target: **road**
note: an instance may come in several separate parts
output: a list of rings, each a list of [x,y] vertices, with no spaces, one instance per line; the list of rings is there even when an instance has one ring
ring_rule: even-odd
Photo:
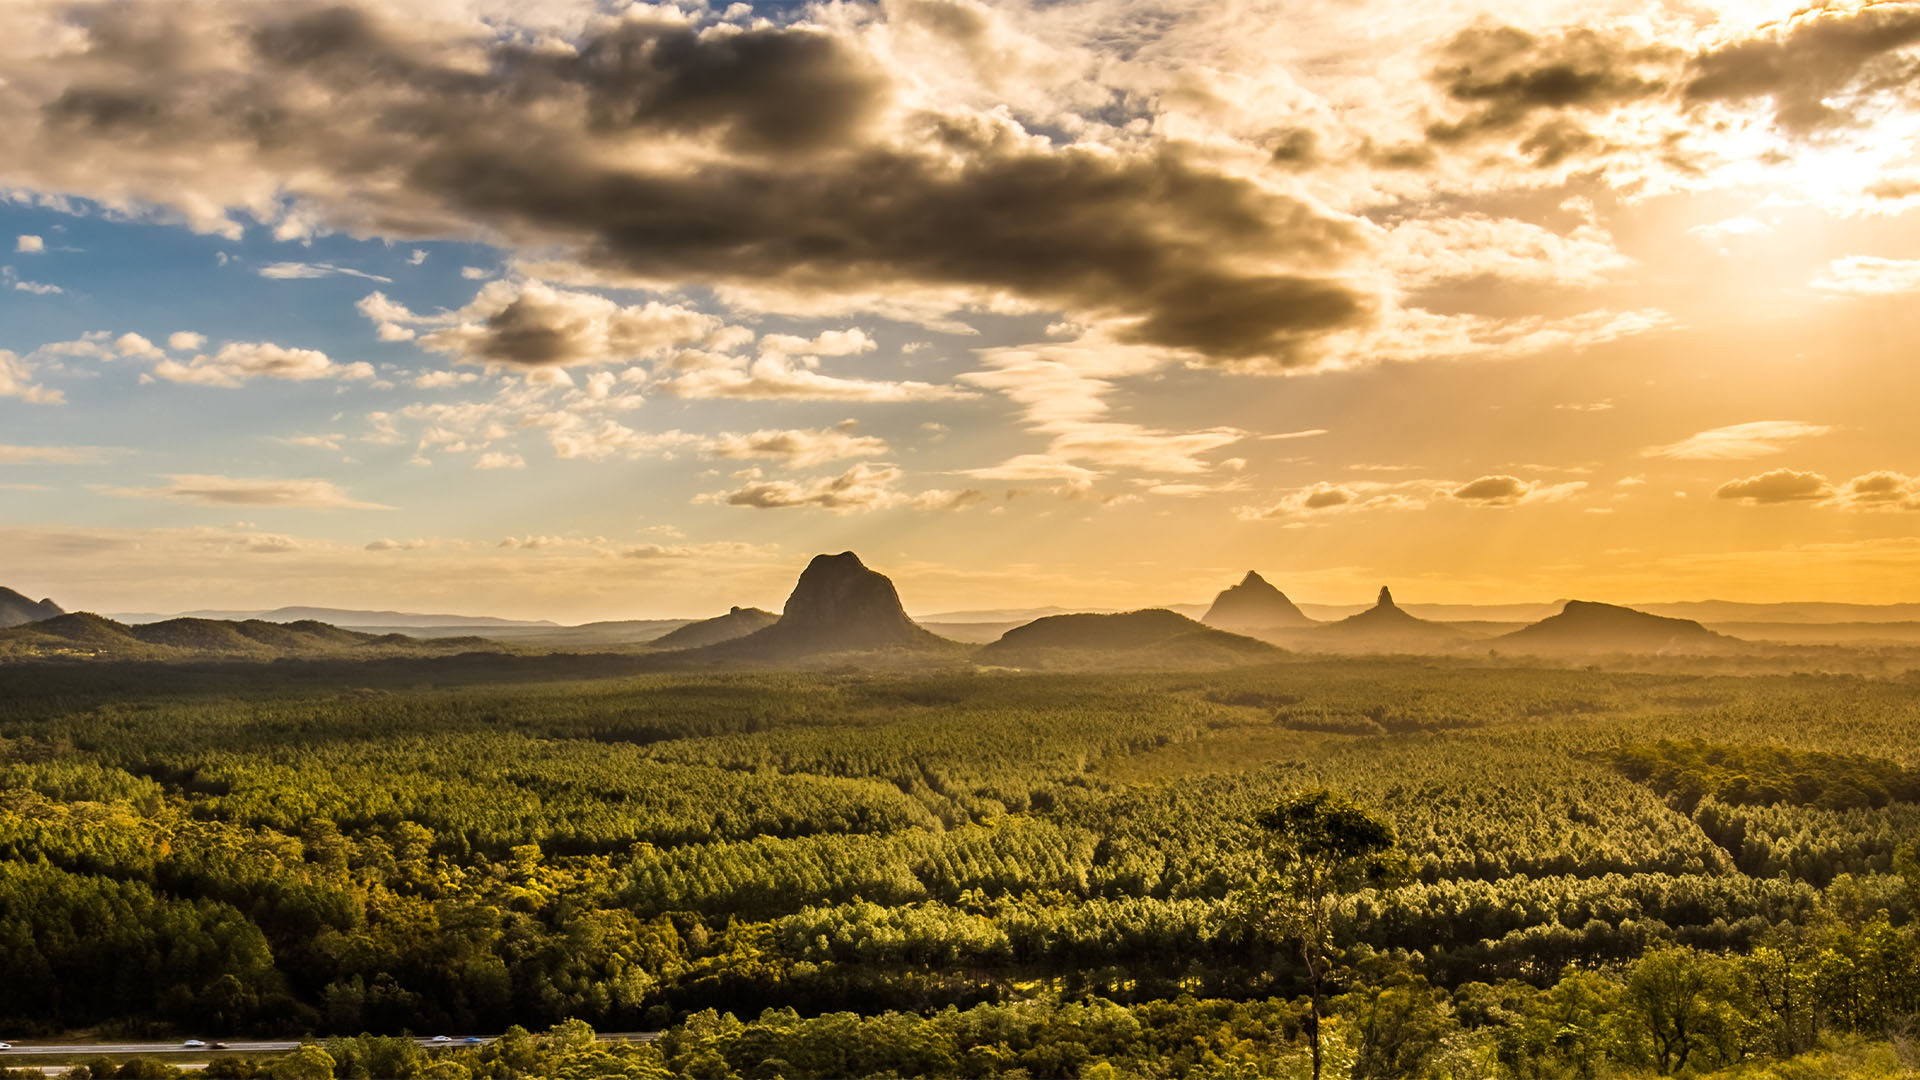
[[[215,1050],[209,1045],[196,1047],[186,1046],[183,1042],[70,1044],[62,1043],[15,1042],[11,1049],[0,1050],[0,1059],[50,1055],[78,1057],[137,1055],[206,1055],[215,1053],[246,1054],[279,1053],[289,1051],[302,1044],[296,1040],[258,1041],[237,1040],[225,1042],[225,1049]],[[431,1037],[414,1039],[422,1046],[429,1048],[457,1048],[491,1043],[500,1036],[486,1036],[469,1043],[466,1037],[457,1037],[448,1042],[437,1042]],[[658,1038],[659,1032],[599,1033],[598,1040],[605,1042],[647,1042]]]

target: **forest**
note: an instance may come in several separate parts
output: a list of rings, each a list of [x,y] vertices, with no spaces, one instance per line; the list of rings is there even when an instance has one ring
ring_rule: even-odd
[[[0,1038],[308,1036],[312,1045],[281,1060],[218,1059],[206,1075],[383,1077],[1302,1076],[1305,979],[1298,944],[1260,919],[1249,899],[1273,869],[1260,815],[1292,792],[1334,791],[1389,822],[1407,873],[1332,899],[1326,1075],[1361,1077],[1906,1076],[1920,1068],[1920,681],[1847,675],[1638,673],[1424,660],[1302,659],[1208,673],[1018,673],[967,669],[630,672],[615,658],[526,657],[494,664],[455,657],[353,662],[0,666],[0,983]],[[429,1054],[396,1034],[505,1032],[496,1044]],[[75,1074],[143,1076],[164,1066],[101,1061]],[[651,1043],[595,1043],[592,1030],[664,1032]]]

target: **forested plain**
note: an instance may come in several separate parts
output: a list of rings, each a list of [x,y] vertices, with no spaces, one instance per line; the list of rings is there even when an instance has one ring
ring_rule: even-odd
[[[210,1076],[334,1071],[338,1076],[1302,1076],[1300,952],[1247,911],[1249,888],[1267,870],[1258,815],[1288,793],[1326,788],[1384,815],[1414,867],[1408,880],[1338,901],[1330,1074],[1355,1077],[1906,1076],[1919,1066],[1920,680],[1843,675],[1657,674],[1387,659],[1290,662],[1218,672],[1026,674],[978,670],[624,673],[615,663],[562,657],[203,665],[13,665],[0,674],[0,1037],[314,1035],[305,1062],[217,1062]],[[380,1035],[512,1030],[509,1040],[433,1057]],[[653,1045],[592,1044],[587,1030],[666,1030]]]

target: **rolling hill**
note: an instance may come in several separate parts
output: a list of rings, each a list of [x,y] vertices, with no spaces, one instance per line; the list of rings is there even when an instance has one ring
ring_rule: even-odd
[[[726,642],[745,637],[775,624],[780,617],[761,609],[735,607],[726,614],[682,626],[650,642],[653,647],[665,650],[692,649]]]
[[[0,659],[190,660],[195,659],[265,660],[299,658],[439,654],[498,647],[495,643],[472,637],[425,641],[398,634],[378,635],[347,630],[311,620],[283,624],[256,620],[235,621],[183,618],[132,626],[84,611],[0,630]]]
[[[1613,653],[1659,654],[1725,652],[1745,644],[1738,639],[1711,631],[1696,621],[1660,616],[1630,608],[1590,601],[1568,601],[1560,614],[1487,642],[1489,648],[1526,654]]]
[[[1207,626],[1163,608],[1117,614],[1073,614],[1050,616],[1011,630],[974,654],[977,663],[1011,667],[1070,667],[1096,663],[1135,667],[1221,667],[1279,659],[1285,652],[1267,643]]]

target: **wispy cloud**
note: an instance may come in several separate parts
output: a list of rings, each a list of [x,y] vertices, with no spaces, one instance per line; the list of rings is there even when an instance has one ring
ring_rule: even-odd
[[[315,479],[250,478],[203,474],[166,474],[169,484],[149,487],[103,487],[96,489],[105,494],[122,497],[178,500],[212,506],[338,510],[392,509],[385,505],[357,500],[331,481]]]
[[[1827,435],[1833,431],[1833,427],[1796,421],[1756,421],[1702,431],[1679,441],[1645,448],[1641,455],[1679,460],[1745,460],[1781,453],[1791,442]]]
[[[89,446],[36,446],[0,445],[0,464],[82,464],[99,462],[114,452],[108,448]]]
[[[1900,295],[1920,291],[1920,260],[1906,260],[1861,256],[1852,256],[1832,261],[1811,283],[1811,288],[1831,294],[1861,297],[1882,297]]]
[[[392,278],[330,263],[312,263],[292,261],[284,261],[264,265],[257,271],[260,277],[277,280],[314,279],[339,276],[354,277],[388,284],[392,284]]]

